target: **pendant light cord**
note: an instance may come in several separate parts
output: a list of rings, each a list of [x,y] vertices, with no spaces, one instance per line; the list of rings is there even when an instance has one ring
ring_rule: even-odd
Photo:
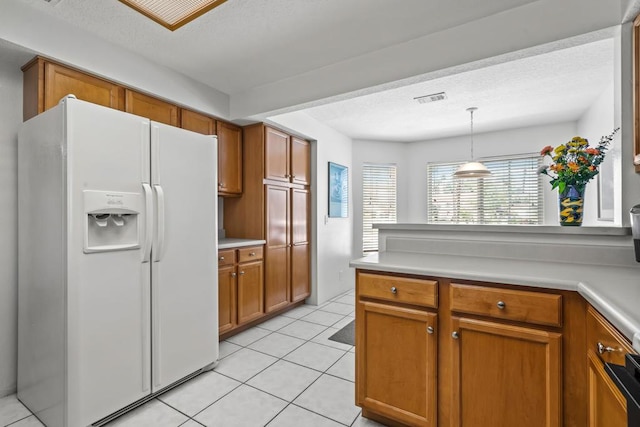
[[[474,147],[473,149],[474,141],[474,136],[473,117],[474,113],[477,109],[477,107],[471,107],[466,110],[470,112],[470,123],[471,143],[471,159],[472,163],[475,160],[474,155]]]

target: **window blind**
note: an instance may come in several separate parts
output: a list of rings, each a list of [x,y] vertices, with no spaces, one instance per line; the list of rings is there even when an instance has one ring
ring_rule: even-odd
[[[454,178],[453,174],[462,163],[433,163],[427,165],[427,223],[480,224],[543,224],[543,194],[542,181],[537,171],[542,162],[542,158],[538,154],[508,158],[500,158],[483,160],[484,165],[493,173],[490,177],[479,179],[464,179]]]
[[[396,166],[392,164],[363,164],[363,252],[378,251],[378,230],[371,227],[375,223],[396,223],[396,207],[397,203],[396,188]]]

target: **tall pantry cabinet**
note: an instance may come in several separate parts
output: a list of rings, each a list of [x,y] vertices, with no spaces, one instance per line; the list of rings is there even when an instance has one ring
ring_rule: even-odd
[[[266,239],[264,258],[265,313],[276,311],[306,298],[310,293],[310,217],[310,147],[309,142],[263,124],[256,124],[244,128],[244,190],[241,198],[226,199],[224,205],[224,222],[227,236],[235,238]]]

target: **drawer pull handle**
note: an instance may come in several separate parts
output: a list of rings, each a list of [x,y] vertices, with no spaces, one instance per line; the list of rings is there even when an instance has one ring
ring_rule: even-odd
[[[235,277],[234,278],[237,276],[235,272],[233,272],[232,274],[231,272],[231,277]]]
[[[497,307],[501,310],[505,309],[506,305],[505,302],[501,301],[498,301],[497,303]]]
[[[220,261],[224,261],[225,259],[225,257],[224,256],[220,256],[219,259]]]
[[[238,274],[243,275],[246,273],[243,271],[242,271]]]
[[[451,335],[453,339],[459,339],[459,335],[458,331],[453,331]]]
[[[616,349],[612,347],[603,345],[601,342],[598,342],[597,345],[597,349],[599,354],[603,354],[605,353],[612,352],[616,351]]]
[[[256,256],[256,253],[255,252],[251,252],[250,254],[249,252],[249,256]]]
[[[432,326],[428,326],[427,329],[427,333],[429,334],[433,334],[434,332],[434,328]]]
[[[392,294],[397,294],[397,288],[394,286],[392,286],[391,289],[390,288]]]

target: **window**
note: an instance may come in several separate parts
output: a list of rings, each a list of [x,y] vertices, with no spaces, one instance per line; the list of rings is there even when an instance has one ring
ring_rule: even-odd
[[[388,164],[363,164],[363,252],[378,251],[378,230],[373,228],[371,224],[378,223],[396,223],[396,166]]]
[[[453,174],[462,163],[441,163],[427,164],[427,223],[480,224],[543,224],[543,199],[542,182],[537,171],[543,160],[538,154],[518,157],[490,159],[482,161],[491,172],[492,176],[482,179],[464,179],[454,178]]]

